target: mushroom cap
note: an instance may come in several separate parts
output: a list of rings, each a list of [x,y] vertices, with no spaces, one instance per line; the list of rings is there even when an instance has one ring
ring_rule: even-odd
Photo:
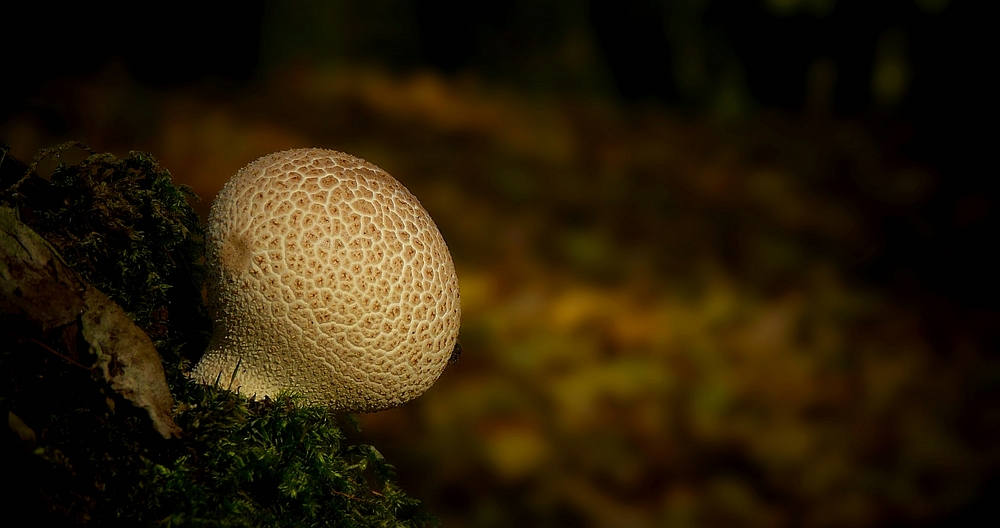
[[[192,377],[203,384],[218,384],[256,398],[273,397],[286,388],[302,396],[306,401],[348,412],[371,412],[390,408],[419,396],[437,380],[446,367],[457,340],[461,315],[459,287],[453,261],[439,230],[415,196],[389,174],[365,160],[331,149],[298,149],[268,154],[243,168],[222,188],[211,208],[207,225],[206,248],[209,305],[215,326],[208,350],[193,370]]]

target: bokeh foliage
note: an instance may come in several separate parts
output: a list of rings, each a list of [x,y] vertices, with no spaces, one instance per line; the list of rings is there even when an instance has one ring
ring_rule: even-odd
[[[973,1],[911,0],[872,3],[843,0],[681,0],[650,2],[490,2],[460,6],[426,2],[304,2],[264,2],[259,64],[235,89],[214,79],[198,84],[126,58],[127,75],[116,70],[42,90],[38,105],[0,127],[24,149],[46,135],[90,138],[107,150],[149,149],[206,200],[247,161],[284,147],[319,146],[344,150],[381,165],[412,189],[439,223],[459,268],[464,308],[463,357],[425,396],[398,410],[361,417],[365,436],[400,466],[399,480],[451,526],[567,525],[702,526],[890,526],[944,522],[986,491],[977,512],[991,516],[1000,470],[995,259],[986,256],[996,230],[996,182],[981,176],[990,136],[979,133],[989,82],[977,82],[987,54]],[[222,76],[240,60],[198,62],[212,54],[191,53],[190,64]],[[65,121],[65,129],[48,126],[50,113]]]
[[[997,470],[997,439],[990,426],[1000,378],[982,337],[990,319],[905,283],[894,293],[867,283],[854,274],[857,264],[885,247],[878,226],[889,218],[907,218],[934,190],[935,174],[882,151],[868,129],[855,121],[799,122],[772,115],[729,125],[682,118],[652,107],[636,113],[582,100],[557,101],[427,74],[394,76],[374,68],[297,66],[261,91],[223,103],[195,94],[163,99],[148,149],[159,153],[205,197],[252,156],[308,143],[341,149],[376,162],[410,187],[437,221],[456,260],[463,296],[463,356],[428,393],[400,409],[360,417],[365,437],[399,466],[401,482],[449,525],[584,524],[788,526],[879,525],[939,519],[972,500]],[[121,108],[159,101],[157,93],[96,81],[80,93],[119,90]],[[82,129],[82,135],[105,136],[101,129]]]

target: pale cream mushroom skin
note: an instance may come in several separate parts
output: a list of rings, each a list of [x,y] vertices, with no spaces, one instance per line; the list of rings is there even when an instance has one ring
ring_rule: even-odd
[[[457,339],[461,313],[458,281],[450,253],[433,220],[409,191],[386,172],[359,158],[330,149],[298,149],[266,155],[243,168],[226,184],[212,204],[207,227],[206,258],[209,276],[209,303],[215,327],[208,350],[191,374],[199,382],[219,385],[259,399],[289,388],[307,401],[347,412],[370,412],[390,408],[419,396],[437,380],[447,365]]]

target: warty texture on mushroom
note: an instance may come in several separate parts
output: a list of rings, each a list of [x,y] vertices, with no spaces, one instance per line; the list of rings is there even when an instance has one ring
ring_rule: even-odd
[[[242,168],[222,189],[211,206],[205,239],[209,306],[215,327],[208,349],[190,375],[203,384],[216,384],[260,399],[288,389],[302,396],[305,401],[347,412],[372,412],[397,406],[422,394],[440,377],[455,349],[461,316],[459,286],[452,258],[439,230],[419,201],[393,177],[368,161],[340,152],[322,149],[298,149],[269,154]]]

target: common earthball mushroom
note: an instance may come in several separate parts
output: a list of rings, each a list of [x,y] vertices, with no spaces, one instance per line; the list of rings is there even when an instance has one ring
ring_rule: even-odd
[[[370,412],[391,408],[421,395],[440,377],[455,349],[461,316],[459,286],[451,255],[436,225],[419,201],[393,177],[370,162],[341,152],[311,148],[277,152],[251,162],[228,181],[213,202],[208,219],[206,242],[209,305],[215,327],[208,349],[191,374],[200,383],[220,385],[259,399],[289,389],[307,401],[345,412]]]

